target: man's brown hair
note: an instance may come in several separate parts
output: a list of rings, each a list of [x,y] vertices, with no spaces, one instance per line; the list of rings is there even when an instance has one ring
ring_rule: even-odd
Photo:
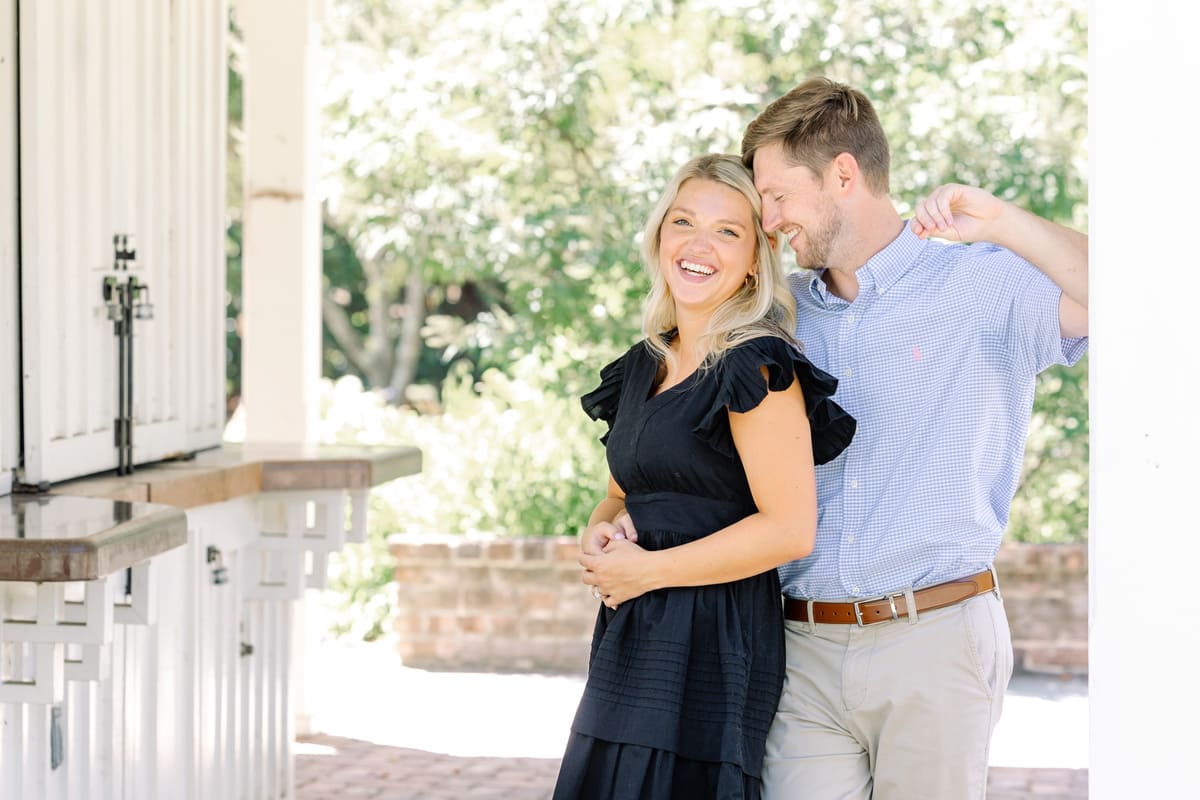
[[[889,192],[889,150],[887,140],[871,102],[862,92],[823,77],[815,77],[807,80],[770,104],[748,126],[742,141],[742,161],[751,170],[755,153],[759,148],[777,141],[781,143],[785,156],[793,163],[807,167],[820,177],[831,161],[844,151],[854,156],[869,190],[878,196]]]

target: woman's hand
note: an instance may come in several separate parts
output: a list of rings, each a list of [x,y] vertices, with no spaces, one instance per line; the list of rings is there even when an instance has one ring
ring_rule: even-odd
[[[583,583],[593,587],[593,594],[607,606],[615,610],[622,603],[657,588],[654,577],[655,554],[642,548],[623,536],[619,538],[613,536],[600,554],[580,553],[579,562],[584,568]]]
[[[583,553],[594,555],[599,555],[612,540],[626,539],[637,542],[637,532],[627,511],[622,510],[612,522],[604,521],[596,523],[583,530],[579,536],[580,548]]]
[[[637,542],[638,536],[636,529],[630,515],[627,510],[623,510],[613,519],[613,524],[620,528],[623,535],[614,538],[625,538],[632,542]]]
[[[606,546],[613,540],[625,538],[624,528],[613,522],[599,522],[583,530],[579,537],[580,549],[583,554],[598,555],[603,553]]]

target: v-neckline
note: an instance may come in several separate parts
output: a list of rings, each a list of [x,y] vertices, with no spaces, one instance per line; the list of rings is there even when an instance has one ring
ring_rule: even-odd
[[[654,356],[648,349],[643,351],[647,362],[648,380],[648,385],[644,392],[644,403],[649,404],[661,398],[671,396],[694,382],[701,370],[697,368],[669,387],[656,392],[655,379],[660,362]]]

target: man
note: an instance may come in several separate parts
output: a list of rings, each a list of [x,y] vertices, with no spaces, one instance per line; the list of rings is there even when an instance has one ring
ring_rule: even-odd
[[[982,798],[985,793],[989,743],[1012,669],[1011,639],[992,568],[1019,476],[1037,373],[1055,363],[1075,364],[1087,346],[1087,237],[1028,214],[975,188],[945,185],[920,204],[910,225],[903,222],[888,195],[889,147],[871,103],[861,92],[823,78],[813,78],[772,103],[748,126],[741,149],[764,201],[764,227],[787,238],[801,267],[820,271],[792,276],[798,311],[797,335],[810,358],[841,381],[835,399],[859,421],[856,438],[841,459],[817,468],[819,526],[813,555],[780,568],[786,602],[788,679],[767,746],[763,781],[769,798]],[[934,243],[928,236],[1001,245]]]
[[[793,275],[792,289],[798,304],[797,336],[811,360],[840,379],[835,400],[859,422],[855,438],[842,457],[816,468],[819,522],[811,556],[780,568],[785,601],[788,680],[767,743],[763,780],[769,800],[808,798],[960,800],[985,795],[989,742],[1012,670],[1011,638],[992,569],[1019,476],[1037,373],[1054,363],[1075,364],[1087,347],[1087,242],[1085,236],[1033,216],[978,189],[947,184],[919,204],[910,223],[901,219],[888,195],[889,145],[870,102],[861,92],[823,78],[813,78],[774,102],[748,126],[741,149],[763,199],[763,226],[787,238],[801,267],[818,271]],[[619,562],[600,563],[595,540],[582,539],[584,580],[606,595],[621,578]],[[628,516],[616,518],[606,536],[637,535]],[[929,241],[930,237],[994,244],[948,244]]]

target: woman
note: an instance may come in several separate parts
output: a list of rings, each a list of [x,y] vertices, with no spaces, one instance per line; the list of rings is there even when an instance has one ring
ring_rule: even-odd
[[[586,798],[759,798],[763,744],[781,691],[784,663],[781,603],[775,566],[807,555],[813,546],[816,518],[813,466],[838,456],[853,435],[855,422],[829,399],[837,383],[806,360],[791,337],[796,314],[772,240],[761,228],[761,204],[750,174],[733,155],[705,155],[692,160],[677,173],[647,222],[642,253],[654,280],[645,311],[644,340],[601,371],[601,385],[582,399],[587,414],[610,424],[606,442],[610,474],[607,497],[598,504],[583,534],[591,548],[607,545],[604,558],[638,559],[640,579],[634,588],[609,588],[597,620],[588,679],[553,795],[559,800]],[[638,532],[638,542],[621,541],[612,520],[627,509]]]

